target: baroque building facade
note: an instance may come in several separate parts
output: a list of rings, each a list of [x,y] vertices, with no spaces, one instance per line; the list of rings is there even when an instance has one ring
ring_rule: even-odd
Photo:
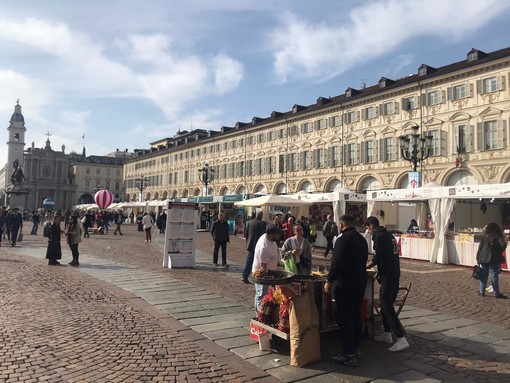
[[[121,152],[117,151],[106,156],[85,156],[85,147],[82,154],[66,153],[64,144],[60,150],[52,150],[49,134],[44,147],[38,149],[33,141],[29,148],[25,149],[25,135],[27,130],[25,126],[25,120],[18,101],[8,127],[9,139],[7,143],[8,156],[7,163],[0,170],[0,205],[20,208],[24,210],[35,210],[48,204],[44,203],[50,200],[54,203],[53,210],[68,210],[81,203],[94,203],[93,196],[98,189],[105,188],[111,191],[114,195],[116,202],[120,202],[124,193],[123,172],[123,163],[135,153]],[[25,179],[22,183],[22,193],[9,192],[12,188],[10,179],[13,171],[13,165],[16,160],[23,171]]]
[[[140,191],[144,191],[143,200],[184,198],[193,196],[265,193],[328,192],[342,187],[358,192],[377,189],[407,188],[411,164],[400,155],[399,137],[412,133],[417,125],[419,134],[432,136],[430,156],[418,166],[424,183],[435,182],[441,185],[504,183],[510,180],[509,122],[510,118],[510,47],[489,53],[472,48],[465,60],[436,68],[423,64],[415,74],[394,80],[382,77],[378,84],[360,89],[348,88],[343,95],[328,98],[319,97],[316,103],[308,106],[295,105],[287,112],[274,111],[266,118],[253,117],[251,123],[238,122],[232,127],[223,127],[218,131],[202,131],[180,132],[173,137],[154,142],[149,150],[128,161],[125,166],[126,201],[138,200]],[[207,193],[199,177],[199,171],[207,164],[215,173]],[[150,181],[141,190],[137,181],[142,177]]]

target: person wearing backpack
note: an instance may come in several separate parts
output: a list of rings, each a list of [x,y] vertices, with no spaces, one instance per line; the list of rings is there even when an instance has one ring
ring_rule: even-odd
[[[333,217],[330,213],[327,217],[327,220],[323,227],[323,234],[326,239],[327,243],[327,245],[324,254],[324,258],[327,258],[329,251],[333,249],[333,239],[339,234],[338,229],[338,227],[334,221]]]

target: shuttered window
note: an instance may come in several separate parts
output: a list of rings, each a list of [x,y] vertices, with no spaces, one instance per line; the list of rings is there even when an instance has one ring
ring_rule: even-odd
[[[448,100],[457,100],[464,99],[470,97],[471,97],[472,91],[472,85],[470,84],[462,84],[451,87],[450,86],[447,90],[447,96]]]
[[[477,129],[477,142],[478,150],[488,150],[504,148],[505,147],[506,127],[506,120],[492,120],[491,121],[487,121],[478,124]]]
[[[301,125],[301,129],[302,133],[308,133],[312,131],[312,124],[310,123],[304,123]]]
[[[396,143],[395,137],[386,137],[381,140],[381,146],[382,144],[381,153],[381,158],[385,161],[392,161],[396,159],[396,148],[395,141]]]
[[[312,152],[310,151],[303,151],[302,154],[302,169],[304,170],[313,168],[312,167]]]
[[[380,105],[380,114],[384,116],[391,115],[398,113],[398,103],[394,102],[389,102]]]
[[[330,148],[330,157],[329,155],[330,162],[330,166],[334,167],[341,166],[341,155],[340,146],[338,145],[336,145]]]
[[[378,108],[374,106],[373,106],[371,107],[370,107],[363,109],[363,118],[364,120],[368,119],[372,119],[377,117],[378,115]]]
[[[408,97],[402,98],[402,110],[407,111],[409,111],[417,109],[419,106],[419,98],[416,96],[411,96],[413,97]]]
[[[298,168],[298,158],[296,153],[292,153],[290,154],[289,155],[289,171],[296,171]]]
[[[352,164],[356,164],[357,162],[357,144],[355,143],[350,143],[352,144],[347,144],[347,164],[351,165]]]
[[[354,123],[359,121],[360,117],[360,112],[358,111],[350,111],[344,115],[345,121],[345,123],[350,124]]]
[[[504,90],[504,76],[497,75],[483,79],[477,81],[477,93],[481,94],[492,93],[492,92]]]

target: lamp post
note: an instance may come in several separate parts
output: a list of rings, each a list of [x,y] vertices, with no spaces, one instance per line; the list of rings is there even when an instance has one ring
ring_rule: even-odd
[[[141,177],[136,179],[135,182],[135,186],[140,192],[140,202],[143,202],[144,197],[143,196],[143,192],[144,190],[147,186],[149,180],[145,178],[143,174],[142,173]]]
[[[400,149],[402,157],[413,164],[413,172],[416,172],[418,163],[423,161],[428,158],[432,151],[432,143],[433,135],[428,135],[422,136],[418,133],[419,127],[417,124],[412,127],[412,133],[408,135],[402,135],[399,137],[400,145]]]
[[[214,178],[215,170],[210,167],[206,162],[203,167],[200,169],[198,169],[199,173],[199,177],[200,181],[204,184],[205,188],[204,196],[205,195],[206,197],[209,193],[208,186],[210,182],[214,180]]]

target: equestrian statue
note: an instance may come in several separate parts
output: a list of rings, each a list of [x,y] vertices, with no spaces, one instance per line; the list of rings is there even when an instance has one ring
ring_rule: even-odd
[[[14,187],[14,189],[19,190],[21,187],[22,181],[25,181],[25,177],[23,172],[20,166],[19,167],[19,162],[17,158],[13,163],[13,171],[11,177],[11,181]]]

